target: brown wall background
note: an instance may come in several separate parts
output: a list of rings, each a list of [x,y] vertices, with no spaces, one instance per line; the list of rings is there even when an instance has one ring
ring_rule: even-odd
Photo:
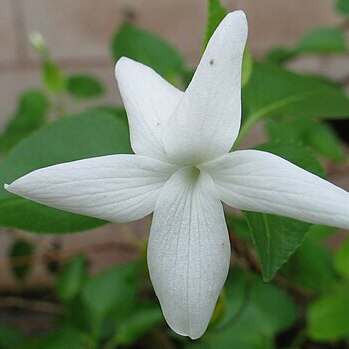
[[[71,71],[85,70],[96,74],[107,83],[108,92],[104,100],[111,102],[118,100],[116,86],[113,75],[113,65],[109,53],[109,42],[112,34],[125,17],[132,13],[137,24],[164,37],[178,47],[192,66],[199,60],[202,38],[206,17],[206,0],[40,0],[0,0],[0,131],[13,110],[16,98],[23,89],[40,84],[40,75],[37,55],[29,45],[27,38],[32,31],[39,31],[44,36],[51,48],[52,56],[64,70]],[[278,44],[294,44],[298,37],[315,26],[336,24],[342,20],[333,12],[333,0],[224,0],[229,9],[244,9],[248,15],[250,30],[249,43],[254,54],[260,56],[266,49]]]

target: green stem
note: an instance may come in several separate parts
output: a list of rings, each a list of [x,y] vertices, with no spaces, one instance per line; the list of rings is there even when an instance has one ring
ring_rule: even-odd
[[[304,94],[302,95],[296,95],[290,96],[273,103],[262,108],[256,112],[250,115],[242,126],[239,134],[236,140],[232,149],[234,150],[238,149],[242,142],[245,138],[253,126],[264,117],[269,114],[289,104],[300,101],[300,100],[304,99]]]
[[[245,138],[251,129],[255,124],[258,120],[258,113],[254,114],[251,115],[251,116],[247,118],[246,122],[243,124],[241,128],[238,136],[234,144],[232,149],[234,150],[238,149],[241,145],[242,142]]]
[[[58,119],[66,116],[67,114],[65,97],[63,93],[59,93],[54,95],[55,101],[55,106],[56,118]]]

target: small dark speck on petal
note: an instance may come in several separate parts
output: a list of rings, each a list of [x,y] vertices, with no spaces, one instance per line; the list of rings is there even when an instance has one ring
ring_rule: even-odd
[[[212,59],[209,61],[210,65],[214,65],[214,59]]]

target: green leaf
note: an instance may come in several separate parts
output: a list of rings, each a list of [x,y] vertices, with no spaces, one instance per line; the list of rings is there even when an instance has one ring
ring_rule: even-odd
[[[314,122],[307,137],[306,142],[309,146],[313,147],[319,154],[325,157],[330,160],[337,161],[345,161],[346,157],[340,140],[336,134],[330,126],[324,123],[318,122]]]
[[[86,99],[101,96],[104,92],[104,88],[102,84],[98,79],[93,76],[85,74],[76,74],[68,77],[67,84],[67,89],[70,94],[74,97],[78,99]]]
[[[245,212],[246,216],[258,254],[262,269],[263,280],[266,282],[272,280],[276,273],[302,243],[310,226],[309,224],[292,219],[268,214],[249,212]]]
[[[226,218],[226,222],[229,229],[230,230],[231,230],[238,236],[246,241],[249,241],[251,236],[249,227],[247,223],[246,219],[234,216],[234,215],[228,213],[227,212],[225,216]]]
[[[220,324],[208,335],[202,338],[203,348],[212,349],[224,349],[228,348],[251,349],[271,349],[275,348],[274,341],[274,337],[294,324],[298,315],[298,311],[291,297],[284,291],[271,284],[265,284],[259,280],[259,278],[251,274],[246,274],[234,268],[226,284],[227,302],[227,307],[224,318]],[[190,345],[186,348],[202,348]]]
[[[266,125],[267,131],[272,139],[275,140],[291,141],[301,143],[312,148],[317,153],[332,161],[344,161],[346,157],[340,140],[330,126],[321,121],[303,117],[287,117],[285,118],[271,119]]]
[[[346,40],[343,32],[340,28],[334,27],[321,27],[312,30],[301,38],[298,44],[294,48],[280,47],[271,49],[267,54],[267,60],[272,63],[281,64],[301,54],[322,54],[341,53],[345,53],[347,49],[346,44]]]
[[[29,90],[23,93],[20,98],[18,108],[13,117],[7,125],[4,132],[0,137],[0,153],[5,154],[15,145],[21,140],[32,133],[34,131],[42,127],[45,122],[46,116],[49,109],[49,102],[46,96],[39,90],[33,90]]]
[[[186,349],[224,349],[228,348],[251,349],[276,349],[273,338],[260,334],[252,333],[252,329],[254,329],[254,324],[249,320],[244,323],[242,321],[240,326],[240,324],[232,328],[230,332],[225,332],[220,335],[216,336],[208,343],[197,344],[195,343],[186,347]]]
[[[65,118],[50,124],[36,132],[16,146],[0,166],[0,177],[3,183],[9,183],[33,170],[63,162],[116,153],[131,153],[127,124],[121,120],[108,113],[96,112],[87,112],[70,118]],[[47,233],[62,233],[75,232],[90,229],[105,224],[105,221],[78,215],[50,208],[22,198],[7,192],[0,186],[0,225],[36,232]]]
[[[269,214],[250,212],[244,212],[251,231],[253,241],[256,247],[262,269],[263,281],[270,281],[281,267],[290,257],[302,243],[311,225],[294,219]],[[270,143],[257,147],[257,149],[269,152],[278,155],[307,170],[324,177],[325,173],[320,164],[305,148],[296,144]]]
[[[334,266],[336,270],[342,277],[347,278],[349,279],[349,239],[348,237],[336,252],[334,256]]]
[[[267,61],[271,63],[277,64],[281,64],[292,58],[297,55],[297,51],[296,50],[285,47],[277,47],[270,49],[267,53]]]
[[[117,60],[123,56],[125,56],[140,62],[152,68],[165,78],[171,82],[176,81],[176,75],[182,73],[184,69],[184,62],[182,57],[178,51],[170,44],[164,40],[151,33],[141,29],[129,23],[124,23],[115,34],[112,40],[111,47],[113,59]]]
[[[183,79],[184,89],[186,89],[190,83],[194,75],[195,71],[194,69],[186,69],[183,74]]]
[[[50,60],[47,60],[43,62],[42,71],[43,69],[43,81],[45,86],[52,92],[56,94],[57,93],[63,92],[66,86],[66,79],[61,71],[58,67],[54,62]]]
[[[136,290],[137,286],[136,279],[138,271],[138,266],[134,263],[130,263],[110,268],[103,272],[93,277],[86,282],[82,292],[82,301],[89,310],[91,314],[91,321],[94,322],[94,326],[100,326],[105,317],[112,313],[114,318],[122,317],[130,311],[135,304],[136,296]]]
[[[300,117],[287,117],[283,118],[273,118],[269,120],[266,124],[266,129],[268,134],[272,139],[273,141],[292,142],[300,144],[305,144],[305,142],[313,124],[313,122],[310,118]]]
[[[30,340],[25,344],[20,349],[66,349],[85,349],[86,347],[83,342],[83,338],[81,334],[75,329],[69,326],[63,326],[52,333],[48,335],[43,336],[34,338]]]
[[[349,0],[337,0],[336,3],[336,7],[337,11],[341,13],[343,15],[348,17],[349,15]]]
[[[185,347],[185,349],[212,349],[211,345],[209,343],[205,342],[202,340],[198,341],[197,341],[187,344]],[[219,349],[218,347],[217,349]],[[252,349],[251,347],[250,349]],[[240,346],[239,347],[240,349]]]
[[[324,296],[315,301],[308,307],[307,316],[307,332],[310,338],[317,341],[333,341],[347,338],[349,333],[349,291],[346,284],[346,289],[337,291]]]
[[[282,270],[283,275],[293,283],[316,293],[321,293],[328,292],[336,282],[337,278],[333,268],[332,254],[327,248],[323,239],[327,237],[333,233],[334,229],[335,228],[313,225],[310,229],[303,243],[297,251],[289,260]]]
[[[343,32],[339,28],[333,27],[320,27],[322,28],[317,28],[306,34],[300,41],[298,45],[297,50],[301,53],[331,53],[346,52],[346,41]]]
[[[117,333],[113,341],[114,345],[130,345],[134,343],[141,337],[147,333],[152,329],[158,325],[163,322],[163,318],[162,313],[158,305],[144,306],[138,306],[136,310],[129,316],[123,319],[119,326],[117,328]]]
[[[127,124],[128,124],[128,121],[126,112],[124,108],[118,106],[110,105],[99,105],[101,106],[96,106],[89,109],[88,111],[91,112],[99,112],[108,113],[114,116],[114,117],[123,121]]]
[[[247,296],[249,300],[247,308],[241,318],[236,320],[237,322],[231,324],[232,329],[241,322],[247,321],[255,321],[254,332],[268,336],[273,336],[283,331],[292,326],[297,318],[297,309],[293,300],[285,291],[271,284],[266,284],[262,282],[258,276],[237,270],[228,278],[227,287],[228,307],[232,307],[226,311],[226,317],[225,321],[229,321],[241,304],[241,301]],[[232,331],[236,334],[238,330]],[[249,331],[252,331],[250,326]],[[246,327],[245,331],[249,330]]]
[[[23,280],[26,278],[32,267],[33,257],[35,248],[28,240],[18,239],[13,241],[12,245],[10,247],[8,255],[10,259],[10,263],[12,272],[15,277],[19,280]],[[28,258],[27,263],[20,263],[18,266],[16,262],[20,257],[24,258]]]
[[[221,4],[220,0],[208,0],[208,12],[206,28],[205,36],[204,41],[204,48],[205,48],[209,40],[219,24],[227,14],[228,12],[226,8]]]
[[[246,47],[244,53],[243,57],[242,70],[242,87],[243,87],[248,83],[252,76],[253,68],[253,62],[252,57],[250,51],[248,47]]]
[[[343,90],[335,85],[328,83],[323,79],[300,75],[266,63],[254,63],[252,76],[249,82],[243,90],[243,104],[250,118],[257,120],[264,118],[282,114],[298,115],[305,117],[330,118],[347,118],[349,115],[349,100]]]
[[[259,321],[264,332],[274,335],[280,333],[293,325],[297,319],[298,313],[296,305],[291,297],[282,289],[270,284],[264,284],[258,280],[253,287],[251,297],[252,300],[260,314],[260,319]]]
[[[3,326],[0,326],[0,349],[20,349],[23,341],[23,334],[19,331],[17,329]]]
[[[87,275],[87,264],[86,257],[82,255],[78,255],[67,262],[63,265],[62,269],[59,274],[56,286],[56,292],[61,301],[66,302],[72,301],[77,295],[86,279]]]

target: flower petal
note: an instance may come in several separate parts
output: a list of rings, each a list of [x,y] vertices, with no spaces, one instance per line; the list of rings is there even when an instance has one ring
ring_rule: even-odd
[[[153,211],[162,186],[175,170],[173,166],[144,156],[128,155],[109,155],[70,162],[48,167],[34,171],[16,180],[12,184],[4,186],[8,191],[34,201],[59,209],[115,222],[125,222],[140,219]]]
[[[228,152],[236,138],[240,127],[241,111],[241,74],[243,53],[247,37],[247,22],[245,14],[241,11],[236,11],[227,15],[220,24],[212,36],[209,42],[194,76],[189,86],[170,119],[164,131],[164,139],[165,149],[173,161],[186,164],[207,161]]]
[[[342,189],[328,182],[273,154],[255,150],[246,150],[233,152],[211,162],[199,166],[212,175],[218,193],[222,201],[231,206],[244,210],[268,213],[289,217],[317,224],[322,224],[349,229],[349,193]]]
[[[201,336],[207,327],[220,292],[226,279],[229,267],[230,255],[230,244],[222,207],[214,188],[212,179],[203,172],[195,182],[194,176],[187,168],[177,172],[165,185],[161,193],[155,209],[148,247],[148,264],[151,279],[162,308],[164,316],[170,327],[179,334],[188,336],[195,339]]]
[[[162,137],[163,128],[169,117],[178,103],[183,93],[168,83],[152,69],[140,63],[125,57],[123,57],[116,63],[115,72],[116,77],[129,120],[131,144],[135,154],[144,155],[161,159],[165,159]]]

